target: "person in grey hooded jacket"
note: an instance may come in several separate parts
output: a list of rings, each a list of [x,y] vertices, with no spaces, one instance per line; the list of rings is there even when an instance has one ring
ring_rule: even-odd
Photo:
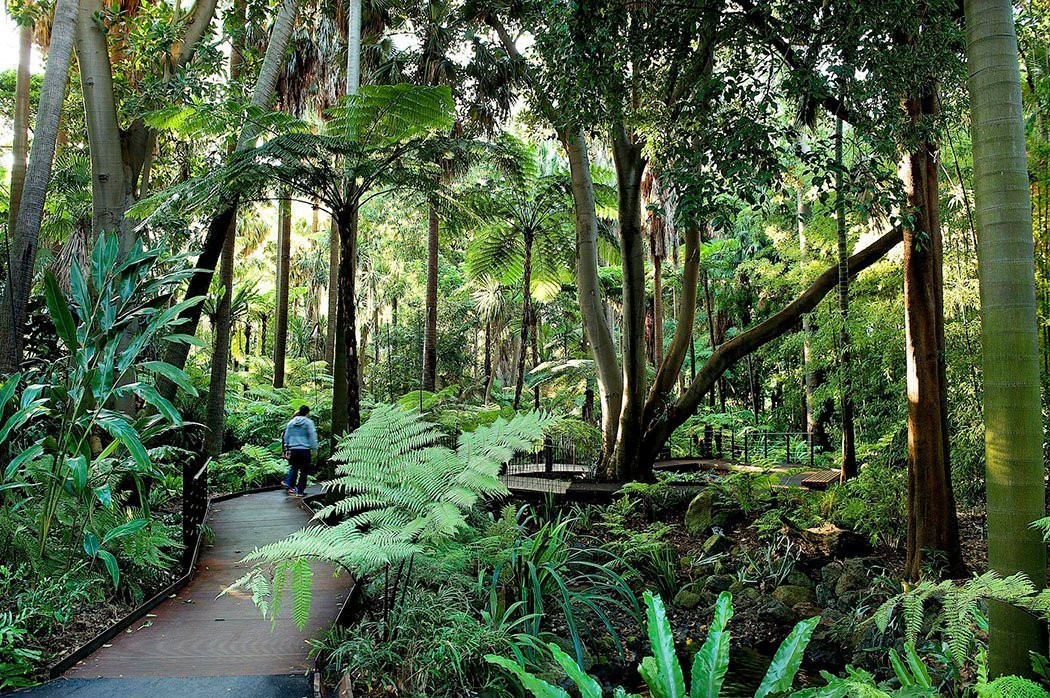
[[[282,440],[284,456],[289,462],[289,471],[283,483],[288,489],[289,494],[300,496],[304,493],[311,465],[311,456],[318,446],[318,441],[315,423],[309,418],[310,410],[308,406],[303,405],[285,428]]]

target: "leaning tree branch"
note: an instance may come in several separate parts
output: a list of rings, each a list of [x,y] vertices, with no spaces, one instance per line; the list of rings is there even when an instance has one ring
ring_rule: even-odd
[[[838,283],[839,268],[837,264],[828,268],[804,291],[787,306],[772,316],[719,346],[703,365],[687,390],[666,414],[667,434],[685,422],[697,409],[701,400],[712,389],[716,382],[735,362],[775,339],[785,334],[797,325],[803,315],[814,310],[819,303]],[[849,275],[851,279],[875,263],[903,240],[903,230],[899,225],[862,250],[851,256],[848,261]]]

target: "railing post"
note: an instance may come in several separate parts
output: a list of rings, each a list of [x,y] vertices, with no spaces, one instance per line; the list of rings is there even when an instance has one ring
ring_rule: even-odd
[[[769,436],[768,432],[763,432],[763,448],[764,458],[768,459]]]
[[[808,453],[809,465],[811,469],[814,467],[813,438],[812,432],[807,432]]]
[[[735,446],[735,430],[731,430],[730,433],[731,438],[730,459],[735,459],[736,455]]]
[[[785,461],[788,465],[793,463],[792,457],[791,446],[791,438],[790,433],[785,433],[786,441],[786,446]]]
[[[551,437],[546,437],[544,443],[544,458],[545,472],[548,474],[553,474],[554,457],[553,448],[553,443]]]
[[[744,464],[749,464],[749,432],[745,432],[744,439]]]

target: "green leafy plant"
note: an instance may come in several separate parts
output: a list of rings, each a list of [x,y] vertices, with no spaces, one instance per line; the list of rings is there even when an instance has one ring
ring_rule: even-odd
[[[646,593],[644,597],[646,607],[647,629],[652,655],[644,657],[638,669],[652,697],[659,698],[718,698],[729,666],[730,637],[727,626],[732,614],[731,594],[723,592],[716,602],[715,613],[705,641],[695,658],[691,670],[688,691],[683,670],[675,651],[673,636],[661,597]],[[755,698],[765,698],[790,692],[807,646],[819,619],[815,617],[798,623],[779,647],[755,694]],[[569,698],[568,692],[543,680],[520,665],[504,657],[491,655],[485,658],[513,674],[525,689],[537,698]],[[603,695],[601,685],[585,673],[576,662],[552,642],[549,647],[553,657],[584,698],[599,698]],[[636,694],[630,694],[618,687],[613,694],[622,698],[641,698]]]
[[[305,574],[294,574],[298,560],[310,558],[330,562],[359,576],[396,565],[395,602],[397,586],[408,586],[413,556],[449,538],[466,526],[466,513],[480,500],[508,494],[498,475],[501,467],[518,451],[530,449],[556,419],[538,412],[520,414],[508,420],[501,419],[461,435],[456,450],[441,445],[443,433],[416,413],[405,411],[395,405],[378,405],[365,423],[341,441],[333,458],[337,464],[337,478],[322,485],[325,490],[344,497],[318,512],[317,519],[339,518],[337,525],[306,528],[255,551],[244,559],[256,566],[230,588],[250,586],[254,599],[264,613],[274,615],[290,572],[293,594],[309,608],[309,580]],[[401,578],[407,561],[409,574]],[[296,618],[302,628],[306,617]]]

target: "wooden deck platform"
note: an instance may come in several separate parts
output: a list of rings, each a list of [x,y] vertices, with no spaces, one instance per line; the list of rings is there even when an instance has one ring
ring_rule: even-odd
[[[311,669],[308,640],[332,623],[353,585],[348,575],[333,576],[331,567],[315,564],[310,622],[301,633],[290,619],[290,602],[284,605],[275,627],[261,615],[248,592],[239,590],[218,598],[218,594],[247,571],[239,561],[252,549],[281,538],[310,523],[311,516],[300,501],[279,490],[248,495],[213,503],[207,524],[215,534],[211,545],[203,549],[195,577],[186,587],[111,642],[66,673],[67,678],[124,677],[180,677],[303,674]]]
[[[578,501],[608,502],[622,488],[622,483],[580,478],[586,471],[579,466],[564,464],[554,464],[551,473],[546,473],[542,466],[537,466],[530,470],[528,466],[518,466],[500,478],[514,496],[527,499],[562,498]],[[771,470],[720,459],[683,458],[660,461],[654,465],[655,470],[667,472],[684,472],[707,471],[717,474],[727,474],[735,472],[763,473]],[[780,478],[777,487],[799,487],[812,490],[823,490],[839,481],[839,472],[832,470],[810,470],[785,466],[772,469]],[[704,483],[675,483],[684,489],[703,489]]]

